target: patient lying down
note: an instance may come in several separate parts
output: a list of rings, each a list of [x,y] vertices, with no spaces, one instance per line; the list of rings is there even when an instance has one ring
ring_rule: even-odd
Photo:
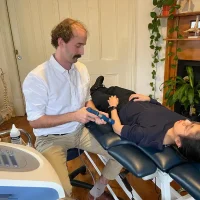
[[[150,147],[155,148],[159,150],[163,149],[165,145],[176,145],[181,153],[188,159],[199,162],[200,160],[200,124],[197,122],[192,122],[185,117],[168,109],[155,100],[147,96],[140,94],[136,94],[135,92],[122,88],[116,86],[108,88],[104,87],[103,84],[104,77],[100,75],[97,79],[95,83],[91,88],[91,95],[94,103],[97,108],[102,111],[110,113],[111,118],[115,120],[113,127],[114,132],[127,139],[134,142],[139,145],[145,147]]]

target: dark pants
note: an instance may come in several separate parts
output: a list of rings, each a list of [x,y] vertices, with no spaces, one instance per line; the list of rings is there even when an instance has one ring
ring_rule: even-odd
[[[118,112],[123,106],[124,105],[129,101],[129,98],[131,94],[135,94],[135,92],[130,90],[126,89],[116,86],[113,86],[108,88],[104,87],[101,87],[97,89],[98,90],[92,92],[91,97],[92,95],[92,99],[97,109],[105,112],[109,112],[108,106],[109,108],[108,100],[110,96],[114,96],[115,95],[118,97],[119,101],[119,103],[117,108]]]

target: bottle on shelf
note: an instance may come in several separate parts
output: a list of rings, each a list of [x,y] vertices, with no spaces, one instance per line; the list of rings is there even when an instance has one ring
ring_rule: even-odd
[[[12,128],[10,132],[10,135],[11,143],[16,144],[22,144],[20,133],[20,131],[16,128],[14,124],[13,123]]]

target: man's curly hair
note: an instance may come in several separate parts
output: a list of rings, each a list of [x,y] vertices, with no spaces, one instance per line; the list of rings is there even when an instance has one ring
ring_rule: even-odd
[[[60,22],[51,32],[51,43],[56,49],[58,46],[58,38],[62,38],[65,42],[65,43],[69,42],[69,41],[73,36],[74,38],[73,32],[74,28],[78,27],[86,31],[86,33],[88,32],[86,28],[80,21],[71,19],[72,18],[67,18]]]

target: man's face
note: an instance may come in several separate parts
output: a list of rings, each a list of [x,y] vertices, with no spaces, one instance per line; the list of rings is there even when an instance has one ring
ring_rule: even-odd
[[[195,122],[192,122],[188,120],[180,120],[175,123],[173,128],[175,136],[190,137],[195,137],[196,133],[199,132],[200,128],[200,124]]]
[[[68,62],[72,64],[72,63],[76,63],[79,57],[80,58],[84,53],[84,46],[86,45],[87,37],[87,33],[82,29],[78,27],[76,28],[74,28],[73,35],[74,33],[74,37],[72,37],[68,43],[66,43],[64,42],[62,50],[62,55],[65,59]]]

